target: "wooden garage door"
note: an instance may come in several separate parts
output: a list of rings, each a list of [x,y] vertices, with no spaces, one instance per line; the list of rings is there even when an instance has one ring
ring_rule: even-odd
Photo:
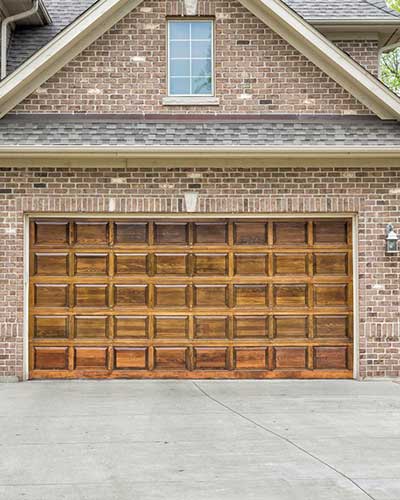
[[[30,222],[30,378],[79,377],[95,377],[262,378],[352,378],[352,269],[351,220],[289,220],[249,219],[185,220],[37,219]]]

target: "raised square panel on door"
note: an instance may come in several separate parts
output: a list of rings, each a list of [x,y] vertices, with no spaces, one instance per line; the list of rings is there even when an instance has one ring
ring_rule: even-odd
[[[187,275],[187,264],[188,254],[170,254],[155,254],[154,258],[155,260],[155,273],[161,275]]]
[[[77,245],[98,246],[96,245],[103,246],[108,245],[109,224],[106,222],[75,222],[75,242]]]
[[[193,258],[194,258],[194,274],[200,276],[200,275],[207,276],[223,276],[227,273],[228,263],[228,258],[227,254],[195,254]]]
[[[219,222],[213,223],[194,223],[194,243],[207,245],[212,244],[227,244],[227,224],[224,222]]]
[[[267,244],[267,224],[263,222],[235,222],[234,225],[234,243],[237,245],[258,245],[262,246]]]
[[[68,338],[68,316],[34,316],[34,338],[41,338],[45,339],[50,338]]]
[[[291,246],[303,246],[307,244],[307,223],[299,221],[286,221],[282,222],[274,222],[273,225],[274,241],[274,245]]]
[[[314,243],[317,244],[340,245],[344,245],[348,243],[347,231],[348,231],[348,221],[332,221],[326,220],[324,221],[317,221],[313,223],[314,229]]]
[[[317,276],[321,275],[328,276],[333,276],[340,275],[344,276],[348,274],[348,260],[347,253],[315,253],[314,256],[314,274]]]
[[[36,253],[34,257],[35,258],[34,269],[34,274],[41,276],[68,276],[68,253]]]
[[[114,317],[114,334],[115,338],[119,339],[130,338],[144,338],[148,337],[148,316],[122,316],[119,315]]]
[[[274,285],[274,298],[275,306],[280,307],[284,307],[288,308],[293,307],[305,307],[307,304],[307,285],[295,285],[290,284],[286,285]]]
[[[304,338],[308,337],[308,318],[305,316],[274,316],[274,335],[278,340],[282,338]]]
[[[348,288],[346,284],[319,284],[314,286],[314,297],[315,305],[319,307],[342,307],[346,306],[348,301],[347,297],[348,293]]]
[[[238,339],[264,338],[268,336],[268,316],[236,316],[234,319],[234,337]]]
[[[307,361],[307,351],[305,347],[275,347],[274,349],[275,369],[305,369]]]
[[[116,245],[128,245],[136,244],[143,245],[147,244],[148,240],[148,222],[115,222],[114,227],[114,240]]]
[[[148,255],[143,253],[134,254],[122,253],[115,253],[114,258],[115,275],[146,275],[147,271],[148,263]]]
[[[116,347],[114,350],[114,365],[116,369],[147,369],[147,348],[136,348]]]
[[[228,334],[228,318],[225,316],[196,316],[194,319],[194,337],[197,339],[222,339],[227,338]]]
[[[350,321],[348,316],[342,316],[336,315],[328,316],[324,316],[314,316],[314,336],[317,338],[341,338],[350,337]]]
[[[154,319],[154,334],[155,338],[166,339],[182,339],[187,337],[188,333],[188,316],[156,316]]]
[[[208,307],[212,308],[227,307],[228,303],[228,289],[227,285],[194,285],[194,305],[198,307]]]
[[[268,273],[268,263],[266,254],[254,254],[244,253],[240,254],[238,253],[234,255],[235,269],[235,275],[250,276],[256,275],[257,276],[261,275],[266,276]]]
[[[34,368],[40,370],[64,370],[68,368],[68,347],[34,347]]]
[[[155,369],[166,370],[186,370],[186,355],[187,349],[183,347],[155,347],[154,352],[154,365]]]
[[[267,367],[267,349],[263,347],[252,347],[254,348],[246,347],[241,348],[235,347],[235,368],[241,370],[265,370]]]
[[[88,338],[104,338],[108,336],[107,320],[107,316],[75,316],[75,337],[83,339]]]
[[[107,306],[107,297],[108,285],[96,285],[86,284],[84,285],[75,285],[75,303],[76,307],[98,307],[102,308]]]
[[[347,358],[347,347],[314,347],[314,369],[348,369]]]
[[[68,307],[68,285],[64,284],[35,284],[34,287],[35,306],[40,307]]]
[[[308,273],[307,254],[301,254],[291,253],[283,254],[274,254],[274,275],[279,276],[303,276]]]
[[[164,307],[168,308],[175,307],[186,307],[188,303],[188,287],[185,285],[155,285],[154,290],[154,294],[155,306],[160,307]]]
[[[108,267],[108,254],[90,254],[76,253],[75,256],[75,273],[79,275],[102,276],[107,275]]]
[[[55,222],[42,222],[38,221],[33,223],[34,225],[34,243],[38,245],[48,245],[54,247],[64,246],[68,245],[69,239],[69,223],[64,221],[59,222],[53,221]]]
[[[75,350],[75,369],[107,369],[107,359],[108,349],[105,347],[76,347]]]
[[[211,348],[195,347],[195,368],[201,370],[213,370],[226,369],[227,361],[227,349],[215,347],[216,348]]]
[[[155,243],[165,245],[186,245],[188,242],[188,223],[177,223],[155,223]]]
[[[267,285],[251,284],[235,284],[234,287],[234,291],[235,305],[238,307],[266,307],[268,303],[268,289]]]
[[[135,308],[140,307],[146,307],[148,299],[148,285],[119,285],[114,285],[114,303],[116,307],[131,307]]]

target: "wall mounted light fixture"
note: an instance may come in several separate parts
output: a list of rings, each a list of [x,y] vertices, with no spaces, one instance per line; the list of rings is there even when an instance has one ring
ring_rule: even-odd
[[[398,245],[399,237],[397,233],[395,232],[394,227],[391,223],[386,226],[386,253],[390,254],[397,253],[398,251]]]

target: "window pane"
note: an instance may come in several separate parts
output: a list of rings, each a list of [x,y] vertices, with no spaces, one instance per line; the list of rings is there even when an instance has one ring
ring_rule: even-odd
[[[189,58],[190,56],[190,47],[189,42],[183,41],[184,42],[178,41],[171,41],[170,44],[170,57],[173,58]]]
[[[211,58],[211,42],[200,41],[200,42],[193,41],[192,44],[192,57],[195,58]]]
[[[211,94],[212,89],[211,78],[211,77],[207,78],[194,78],[192,81],[192,94]]]
[[[190,59],[176,59],[170,61],[170,74],[172,77],[177,76],[185,76],[189,77],[190,75]]]
[[[207,77],[211,76],[211,59],[193,59],[192,62],[192,76],[195,77]]]
[[[170,22],[169,24],[170,28],[169,29],[170,39],[172,40],[177,39],[181,39],[188,40],[190,36],[190,23],[188,22]]]
[[[192,39],[209,40],[211,39],[211,35],[212,23],[210,22],[193,22],[192,25]]]
[[[186,95],[190,94],[190,78],[171,78],[170,81],[170,91],[171,95]]]

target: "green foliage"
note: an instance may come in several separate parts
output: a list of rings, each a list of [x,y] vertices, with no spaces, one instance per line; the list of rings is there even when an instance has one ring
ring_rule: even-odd
[[[387,0],[387,5],[393,9],[395,9],[400,10],[400,0]]]
[[[390,88],[400,96],[400,48],[397,48],[392,51],[383,54],[381,58],[381,80]]]

